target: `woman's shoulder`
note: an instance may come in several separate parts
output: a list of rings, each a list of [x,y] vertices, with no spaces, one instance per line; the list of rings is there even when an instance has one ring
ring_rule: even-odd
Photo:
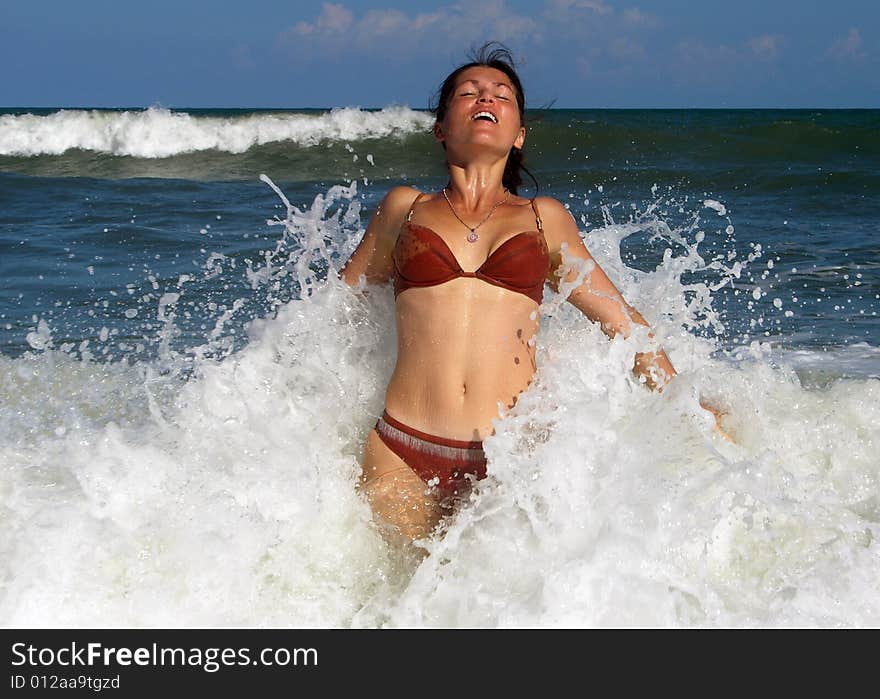
[[[413,187],[405,185],[400,185],[394,187],[387,192],[382,202],[382,206],[391,213],[396,213],[402,209],[405,214],[418,197],[422,196],[422,192]]]
[[[574,221],[573,216],[567,206],[555,198],[548,196],[540,196],[533,199],[534,204],[540,213],[542,219],[546,222],[560,224],[567,224]]]
[[[580,240],[577,224],[569,209],[561,202],[555,198],[548,196],[539,196],[532,199],[541,219],[545,239],[551,252],[558,251],[563,242],[571,243]]]
[[[568,209],[557,199],[549,196],[539,196],[530,200],[537,206],[543,215],[546,211],[546,215],[555,216],[568,213]]]
[[[388,191],[377,207],[371,223],[376,229],[382,238],[388,240],[388,245],[392,245],[397,238],[404,221],[410,209],[421,193],[413,187],[403,185],[394,187]]]

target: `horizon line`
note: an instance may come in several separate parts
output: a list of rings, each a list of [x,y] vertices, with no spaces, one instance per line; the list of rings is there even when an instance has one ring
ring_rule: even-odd
[[[337,109],[356,109],[368,111],[377,111],[394,107],[404,107],[414,111],[431,112],[427,107],[414,107],[408,104],[390,103],[379,107],[355,105],[315,106],[175,106],[155,102],[148,105],[120,105],[116,106],[76,105],[48,105],[0,106],[0,110],[142,110],[154,108],[177,111],[200,110],[285,111],[311,110],[320,111],[331,111]],[[646,110],[671,111],[704,110],[741,110],[745,111],[768,110],[778,111],[793,110],[880,110],[880,106],[841,106],[811,105],[807,106],[628,106],[563,106],[527,107],[525,111],[557,111],[578,110],[605,111]]]

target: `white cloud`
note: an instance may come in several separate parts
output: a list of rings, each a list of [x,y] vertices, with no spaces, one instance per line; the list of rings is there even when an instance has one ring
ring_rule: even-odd
[[[354,17],[353,13],[341,4],[324,3],[320,14],[314,23],[300,21],[285,34],[296,36],[304,36],[316,34],[338,34],[346,32],[353,23]]]
[[[674,46],[675,70],[678,77],[686,76],[689,81],[717,87],[729,84],[756,84],[762,82],[770,74],[774,72],[775,64],[771,63],[788,43],[787,36],[766,34],[752,37],[744,42],[735,44],[706,42],[700,39],[690,38],[679,40]]]
[[[674,54],[681,67],[679,76],[687,76],[687,81],[705,84],[716,84],[720,81],[726,80],[731,74],[741,72],[744,61],[742,53],[735,48],[725,44],[706,44],[696,39],[686,39],[680,41],[676,44]]]
[[[764,58],[772,58],[776,56],[782,43],[782,37],[778,35],[761,35],[750,38],[747,43],[748,47],[754,55]]]
[[[575,4],[576,7],[590,9],[602,15],[613,13],[613,9],[600,1],[586,0],[578,0]]]
[[[774,34],[753,36],[741,45],[729,45],[724,43],[708,44],[696,39],[681,39],[676,46],[676,54],[683,63],[697,69],[700,74],[710,74],[712,70],[725,70],[737,68],[756,61],[766,61],[774,58],[779,54],[786,42],[785,36]]]
[[[545,14],[558,18],[565,17],[570,17],[576,13],[572,11],[587,10],[602,15],[610,15],[614,12],[613,8],[599,0],[546,0],[545,5]]]
[[[613,39],[609,48],[609,53],[614,57],[618,59],[640,58],[645,55],[645,50],[642,45],[626,37],[617,37]]]
[[[863,58],[867,55],[862,49],[862,40],[859,28],[850,28],[848,34],[834,42],[828,49],[828,54],[839,59],[859,59]]]
[[[642,12],[639,8],[636,7],[625,10],[623,15],[625,20],[633,24],[653,27],[658,25],[659,21],[656,16]]]
[[[432,14],[422,14],[417,16],[413,21],[413,30],[420,31],[442,21],[443,17],[443,12],[437,12]]]
[[[335,52],[342,47],[355,48],[367,51],[391,51],[435,46],[445,50],[450,46],[461,47],[491,39],[502,41],[528,40],[541,41],[541,34],[538,24],[530,17],[516,14],[505,6],[505,0],[474,0],[465,4],[446,5],[430,13],[410,14],[394,9],[371,9],[359,18],[342,4],[325,3],[319,16],[313,21],[301,21],[280,35],[279,41],[301,50],[303,40],[309,40],[314,48]]]
[[[410,20],[402,11],[391,9],[370,10],[358,23],[357,28],[357,36],[375,39],[384,39],[395,34],[414,30],[414,20]]]
[[[551,40],[556,44],[567,45],[575,55],[596,51],[612,63],[603,68],[609,70],[634,61],[642,62],[650,51],[651,42],[644,31],[655,31],[660,24],[658,18],[635,6],[617,10],[604,0],[545,0],[522,12],[515,11],[506,0],[447,0],[449,4],[436,6],[428,13],[382,7],[378,2],[372,9],[359,12],[345,5],[344,1],[324,3],[312,18],[306,16],[279,36],[279,44],[295,53],[297,58],[314,54],[328,56],[385,56],[400,60],[418,54],[450,55],[491,40],[501,41],[514,49],[516,55],[527,57],[529,49]],[[595,69],[597,56],[593,55],[586,60],[592,68],[579,67],[581,71]]]

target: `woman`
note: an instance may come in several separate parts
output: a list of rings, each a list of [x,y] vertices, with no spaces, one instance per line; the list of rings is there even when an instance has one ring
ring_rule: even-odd
[[[381,202],[360,243],[341,272],[347,284],[355,286],[363,275],[369,283],[395,282],[398,359],[385,396],[385,411],[367,438],[363,456],[361,486],[379,520],[409,540],[428,536],[456,496],[463,495],[471,481],[485,476],[486,462],[481,446],[502,406],[511,407],[535,375],[535,338],[539,325],[539,309],[545,280],[557,291],[562,252],[590,263],[592,270],[566,298],[609,335],[629,334],[633,323],[647,325],[641,315],[630,307],[587,250],[567,209],[550,196],[528,199],[517,196],[525,139],[523,90],[507,50],[486,45],[473,60],[450,74],[440,89],[433,132],[446,154],[450,182],[441,192],[423,193],[405,185],[392,189]],[[659,388],[676,373],[664,351],[637,353],[633,369],[653,389]],[[573,268],[562,277],[568,284],[580,278]]]

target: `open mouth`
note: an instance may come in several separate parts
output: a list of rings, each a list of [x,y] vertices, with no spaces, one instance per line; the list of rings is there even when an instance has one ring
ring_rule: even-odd
[[[472,118],[474,120],[485,120],[490,121],[493,123],[497,123],[497,118],[491,113],[487,111],[480,111],[475,114]]]

